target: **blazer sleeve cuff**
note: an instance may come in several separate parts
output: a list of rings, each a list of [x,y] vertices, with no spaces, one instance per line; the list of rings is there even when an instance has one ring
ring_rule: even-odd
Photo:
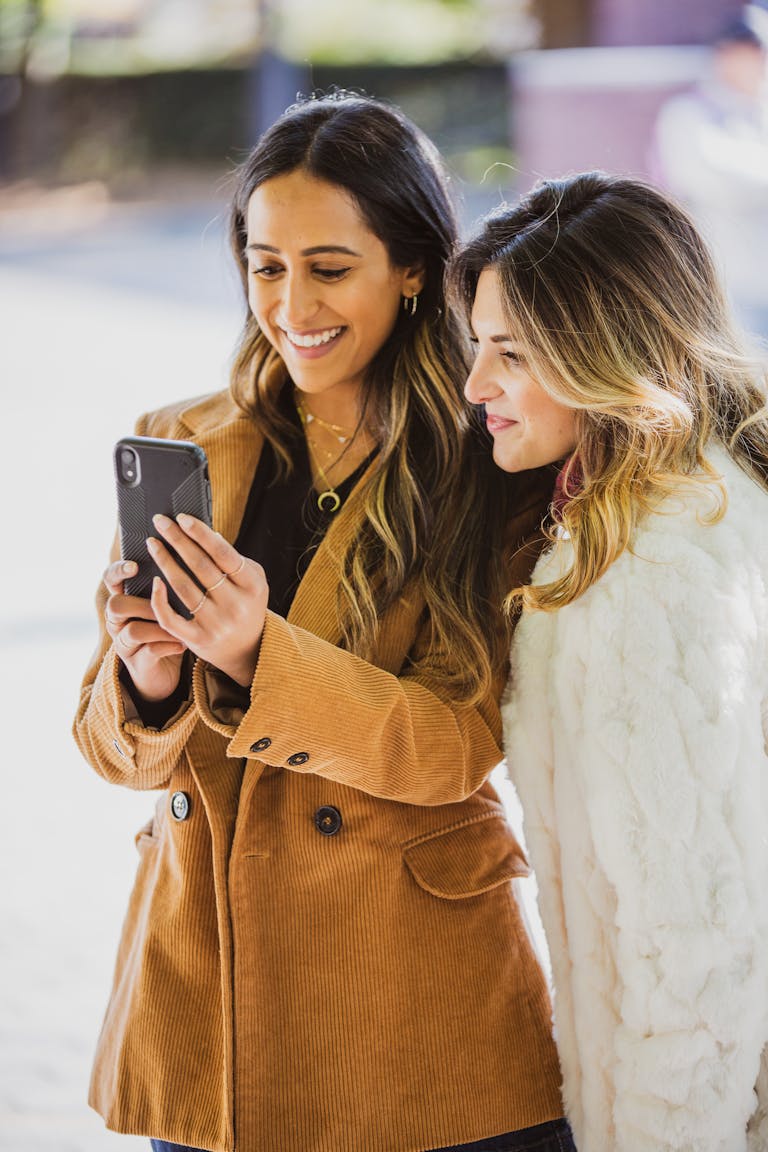
[[[229,740],[227,754],[234,758],[255,758],[263,764],[305,774],[315,774],[387,799],[430,805],[460,801],[476,789],[502,756],[489,725],[474,705],[455,705],[440,697],[432,684],[384,670],[273,613],[268,613],[247,706],[238,724],[238,710],[215,696],[222,686],[221,678],[199,667],[195,679],[197,708],[205,723]]]
[[[161,786],[167,781],[196,721],[195,709],[187,702],[167,723],[162,731],[144,727],[120,679],[121,661],[112,646],[107,652],[93,686],[89,706],[90,718],[87,726],[101,774],[112,781],[141,789],[153,789]]]

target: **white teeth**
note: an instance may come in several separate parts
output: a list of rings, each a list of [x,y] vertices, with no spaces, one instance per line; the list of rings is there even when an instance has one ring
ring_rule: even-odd
[[[304,335],[287,330],[284,330],[289,340],[294,344],[300,347],[307,348],[315,347],[327,343],[342,332],[342,327],[337,327],[316,333]]]

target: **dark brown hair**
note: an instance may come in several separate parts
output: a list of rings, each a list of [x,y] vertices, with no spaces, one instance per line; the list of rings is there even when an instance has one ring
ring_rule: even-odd
[[[432,642],[421,663],[452,670],[451,687],[461,697],[476,698],[489,688],[492,672],[488,646],[496,643],[485,591],[487,550],[475,515],[480,476],[467,466],[468,422],[462,391],[466,373],[466,345],[444,299],[444,272],[456,244],[457,229],[445,171],[434,144],[397,109],[367,97],[338,92],[294,104],[265,134],[241,168],[231,215],[230,238],[247,297],[246,216],[250,196],[267,180],[299,169],[346,192],[355,202],[364,221],[385,246],[393,267],[423,266],[424,282],[415,316],[400,312],[393,331],[368,367],[363,387],[364,414],[380,445],[376,466],[363,491],[364,523],[344,559],[339,608],[347,647],[368,659],[373,656],[380,617],[414,578],[419,580],[430,610]],[[232,374],[231,388],[237,403],[257,420],[285,468],[290,470],[296,432],[280,401],[288,378],[282,361],[248,311]]]

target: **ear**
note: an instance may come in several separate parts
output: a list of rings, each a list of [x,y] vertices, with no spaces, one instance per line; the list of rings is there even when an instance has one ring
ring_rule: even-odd
[[[422,262],[411,267],[402,270],[401,290],[401,294],[406,297],[411,297],[422,292],[425,281],[425,269]]]

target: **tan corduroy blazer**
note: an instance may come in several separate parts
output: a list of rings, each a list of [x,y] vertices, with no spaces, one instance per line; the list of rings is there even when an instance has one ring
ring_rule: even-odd
[[[135,789],[164,789],[154,818],[137,836],[139,866],[119,948],[113,990],[98,1047],[89,1099],[111,1128],[223,1152],[417,1152],[539,1124],[562,1114],[547,990],[520,919],[511,881],[528,871],[487,775],[501,757],[498,699],[473,707],[453,704],[435,684],[408,671],[424,622],[423,599],[411,591],[384,617],[375,665],[340,649],[337,610],[338,558],[359,523],[359,502],[353,492],[316,553],[298,589],[288,620],[269,613],[247,712],[234,714],[216,706],[214,673],[197,662],[192,703],[162,731],[147,729],[125,709],[115,652],[105,634],[85,678],[74,732],[84,756],[104,778]],[[254,424],[224,393],[147,416],[137,430],[146,434],[196,440],[208,453],[215,525],[230,541],[236,537],[262,441]],[[519,538],[536,534],[543,502],[529,502],[515,527]],[[526,578],[536,553],[529,550],[517,576]]]

